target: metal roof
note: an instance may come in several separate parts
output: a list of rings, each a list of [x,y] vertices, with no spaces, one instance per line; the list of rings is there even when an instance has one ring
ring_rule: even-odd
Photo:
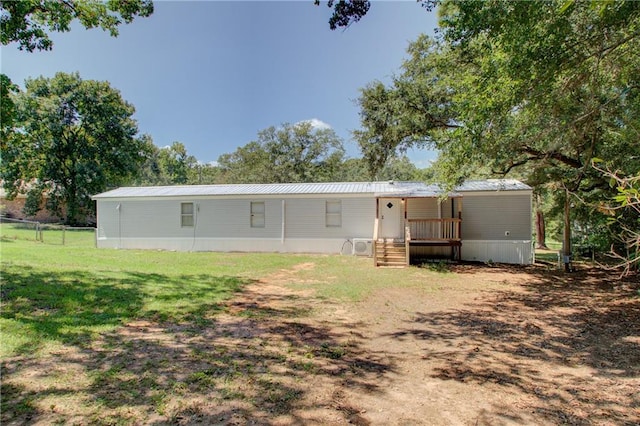
[[[240,184],[206,185],[166,186],[134,187],[123,187],[92,196],[93,199],[153,197],[178,197],[211,196],[260,195],[282,195],[369,194],[376,196],[415,197],[436,197],[442,195],[442,191],[438,185],[430,185],[420,182],[402,182],[386,181],[384,182],[344,182],[322,183],[288,183],[266,184]],[[480,183],[492,181],[477,181],[467,189],[467,184],[455,189],[458,191],[531,189],[529,187],[517,181],[518,185],[510,183],[499,189],[494,188],[499,184],[487,183],[484,186]],[[456,193],[448,193],[447,196],[460,196]]]
[[[531,190],[531,187],[515,179],[488,179],[486,180],[475,180],[467,181],[457,187],[456,190],[461,192],[484,191],[512,191]]]

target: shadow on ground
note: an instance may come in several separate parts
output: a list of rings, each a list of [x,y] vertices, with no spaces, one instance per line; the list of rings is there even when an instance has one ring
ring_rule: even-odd
[[[145,295],[140,284],[151,280],[173,288],[163,291],[163,299],[171,299],[173,292],[181,291],[183,281],[199,281],[202,277],[171,277],[128,274],[121,291],[102,294],[100,288],[75,288],[76,282],[91,281],[80,272],[76,275],[66,273],[60,295],[72,293],[70,304],[78,308],[74,314],[47,295],[41,302],[33,298],[21,302],[20,286],[27,284],[18,276],[8,278],[12,284],[3,297],[11,301],[12,309],[2,314],[26,325],[36,332],[65,344],[64,349],[48,356],[28,356],[27,348],[20,348],[19,355],[2,362],[2,424],[51,423],[77,420],[94,424],[222,424],[269,423],[276,417],[287,423],[302,424],[333,416],[337,421],[364,424],[368,423],[339,391],[330,396],[317,394],[316,383],[327,383],[377,392],[387,372],[393,371],[393,359],[365,352],[361,347],[361,336],[354,332],[336,333],[330,323],[318,325],[304,320],[309,310],[305,300],[293,294],[253,294],[247,289],[232,301],[216,305],[200,304],[197,289],[187,296],[193,301],[189,311],[171,318],[152,312],[141,312]],[[67,334],[64,325],[75,318],[91,326],[123,324],[112,331],[97,333],[88,330],[83,339]],[[91,304],[85,302],[93,297],[105,306],[97,319],[91,316]],[[244,284],[230,277],[218,277],[215,282],[230,286],[235,290]],[[31,275],[28,280],[44,285],[57,277]],[[43,323],[38,312],[51,302],[49,319]]]
[[[640,424],[640,300],[637,280],[620,280],[609,272],[596,269],[583,270],[569,275],[532,266],[524,270],[530,277],[521,287],[523,291],[511,292],[500,291],[457,310],[432,313],[417,312],[405,327],[391,334],[393,338],[401,340],[410,338],[438,343],[444,350],[427,350],[423,357],[439,366],[432,371],[431,377],[465,383],[487,384],[515,390],[533,402],[527,407],[540,417],[557,424]],[[523,268],[492,268],[498,274],[522,274]],[[506,418],[513,417],[500,407],[496,407],[496,416]],[[491,273],[491,267],[482,272]],[[456,272],[465,273],[464,267]],[[511,418],[517,422],[524,418]]]

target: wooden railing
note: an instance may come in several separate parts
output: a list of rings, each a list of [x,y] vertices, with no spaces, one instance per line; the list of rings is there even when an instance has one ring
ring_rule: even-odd
[[[455,218],[449,218],[445,219],[407,219],[407,237],[414,241],[445,241],[460,240],[461,230],[461,219]]]
[[[373,255],[374,265],[378,267],[377,250],[377,245],[379,226],[379,220],[377,216],[374,221],[373,239],[372,243]]]
[[[405,249],[406,257],[405,261],[407,266],[411,265],[410,264],[410,243],[411,237],[410,228],[407,223],[405,227]]]

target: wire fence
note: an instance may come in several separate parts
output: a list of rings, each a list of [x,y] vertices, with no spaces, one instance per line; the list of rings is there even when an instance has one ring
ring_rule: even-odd
[[[18,240],[25,240],[54,245],[58,245],[76,247],[96,247],[96,229],[92,227],[74,227],[58,224],[43,223],[35,221],[22,220],[0,217],[0,237],[3,241]]]

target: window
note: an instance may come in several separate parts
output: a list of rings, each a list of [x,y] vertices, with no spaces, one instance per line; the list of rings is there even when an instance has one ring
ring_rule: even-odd
[[[265,202],[251,202],[250,205],[251,216],[250,220],[250,224],[252,228],[265,228]]]
[[[342,223],[342,215],[341,200],[327,200],[326,203],[326,227],[341,227]]]
[[[194,203],[181,203],[181,227],[194,227]]]

